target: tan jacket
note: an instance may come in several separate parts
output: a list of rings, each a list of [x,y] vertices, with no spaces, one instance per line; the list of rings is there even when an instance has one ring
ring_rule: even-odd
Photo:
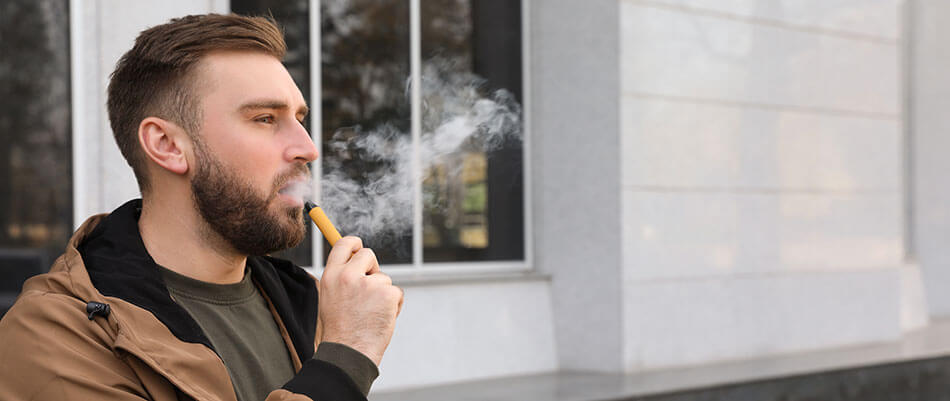
[[[108,267],[129,278],[110,284],[125,296],[106,296],[93,284],[94,280],[113,280],[113,274],[102,275],[88,270],[80,251],[83,243],[108,216],[100,215],[89,219],[80,227],[70,241],[64,254],[55,261],[50,272],[28,280],[15,304],[0,322],[0,400],[174,400],[185,399],[235,401],[234,390],[228,373],[220,358],[209,346],[194,339],[203,337],[199,329],[195,332],[186,324],[176,324],[177,336],[167,324],[175,305],[150,302],[149,288],[138,286],[147,280],[135,278],[139,267],[124,264],[122,256],[115,263],[118,267]],[[277,290],[258,284],[267,299],[290,353],[297,376],[281,389],[272,392],[266,400],[365,399],[342,370],[331,364],[312,358],[316,326],[316,288],[313,286],[313,316],[294,317],[272,300]],[[110,313],[94,315],[87,314],[87,305],[95,302],[109,305]],[[276,285],[289,287],[288,292],[298,298],[301,286],[293,294],[295,283],[284,274]],[[113,215],[126,208],[125,215],[139,205],[133,201],[117,210]],[[133,260],[141,256],[133,253],[127,258]],[[129,223],[112,221],[113,226]]]

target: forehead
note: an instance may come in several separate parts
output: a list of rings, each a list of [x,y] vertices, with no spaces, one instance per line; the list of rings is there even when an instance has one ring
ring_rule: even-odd
[[[206,107],[216,105],[225,107],[239,105],[250,99],[267,99],[284,102],[295,109],[306,104],[302,94],[283,64],[276,58],[263,53],[247,52],[216,52],[205,56],[198,64],[196,70],[196,86]]]

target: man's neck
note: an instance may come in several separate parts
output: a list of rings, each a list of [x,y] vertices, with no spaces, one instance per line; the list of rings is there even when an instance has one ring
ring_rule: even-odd
[[[143,199],[142,213],[138,225],[143,242],[150,255],[156,263],[172,271],[197,280],[220,284],[238,283],[243,277],[247,256],[239,253],[208,226],[192,204],[180,204],[164,199]]]

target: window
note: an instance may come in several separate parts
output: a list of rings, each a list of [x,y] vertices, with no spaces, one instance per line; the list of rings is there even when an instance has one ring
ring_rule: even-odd
[[[321,107],[312,115],[311,132],[320,145],[321,157],[314,169],[321,205],[344,235],[358,235],[375,250],[381,262],[392,267],[459,267],[459,262],[489,262],[494,266],[521,267],[526,265],[523,98],[521,2],[506,0],[341,0],[303,1],[231,0],[232,11],[243,14],[272,14],[285,28],[289,49],[286,65],[311,103],[317,103],[307,92],[320,92]],[[319,237],[283,254],[302,265],[317,264],[311,254],[326,254]],[[319,40],[319,58],[309,50]],[[319,82],[311,82],[311,74],[320,76]]]
[[[69,14],[67,2],[54,0],[14,0],[0,2],[0,62],[0,176],[0,315],[4,314],[12,304],[26,278],[46,271],[53,260],[62,253],[72,231],[72,209]]]

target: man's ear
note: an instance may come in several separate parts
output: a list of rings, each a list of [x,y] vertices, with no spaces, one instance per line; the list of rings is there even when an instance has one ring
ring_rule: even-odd
[[[190,150],[191,142],[190,138],[182,128],[172,122],[156,117],[147,117],[141,121],[138,131],[138,137],[140,145],[148,158],[166,170],[176,174],[182,175],[187,173],[189,169],[188,159],[185,154]]]

